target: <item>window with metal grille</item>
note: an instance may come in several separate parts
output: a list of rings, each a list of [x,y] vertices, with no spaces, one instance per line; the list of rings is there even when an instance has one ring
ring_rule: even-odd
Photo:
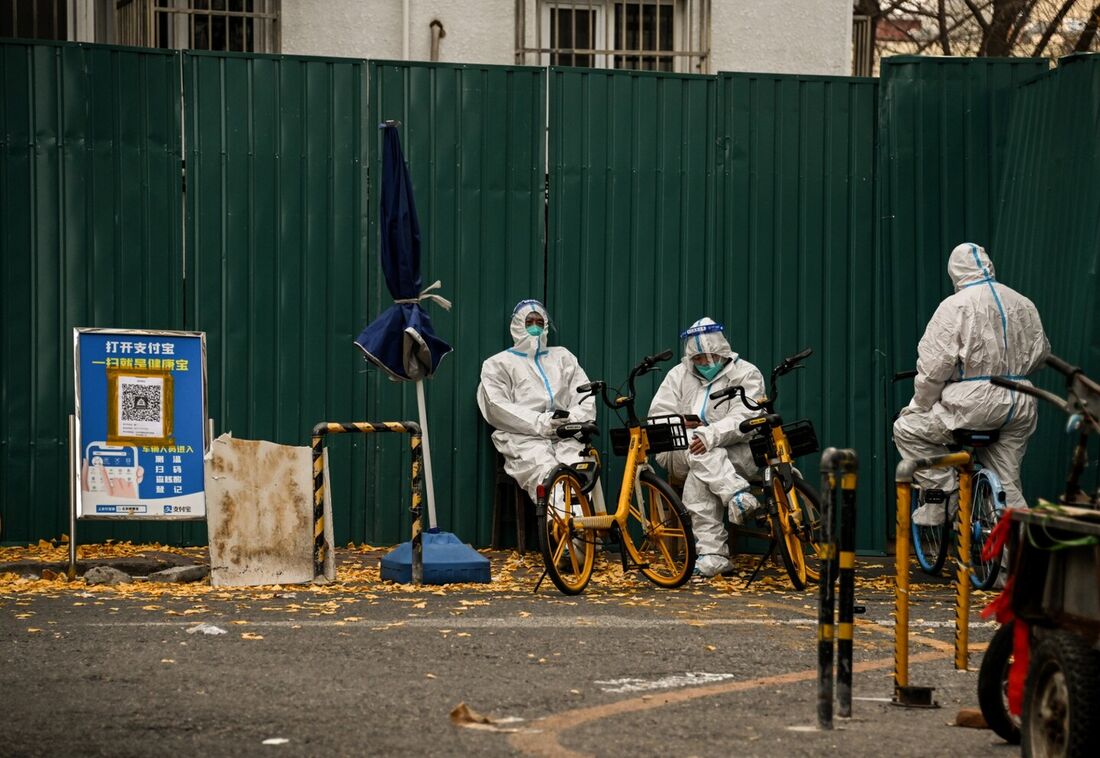
[[[68,0],[0,0],[0,37],[53,40],[66,40],[68,33]]]
[[[516,0],[516,62],[526,64],[673,71],[685,73],[709,73],[711,0]]]
[[[873,26],[871,18],[868,16],[854,15],[853,20],[852,51],[852,72],[854,76],[872,76],[874,65],[874,53]]]
[[[122,44],[178,49],[275,53],[279,52],[279,0],[119,0],[115,11],[116,39]]]

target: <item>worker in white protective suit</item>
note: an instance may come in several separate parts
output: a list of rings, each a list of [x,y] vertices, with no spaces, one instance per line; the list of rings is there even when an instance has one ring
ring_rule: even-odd
[[[933,315],[919,343],[914,395],[894,424],[894,440],[901,456],[908,459],[948,454],[953,430],[1000,430],[998,442],[975,451],[976,458],[999,476],[1006,492],[1008,507],[1026,507],[1020,485],[1020,468],[1029,438],[1037,425],[1036,401],[1032,397],[991,384],[990,378],[998,376],[1023,382],[1045,359],[1051,349],[1036,308],[1029,299],[996,280],[993,264],[983,247],[968,242],[957,246],[949,256],[948,271],[956,292],[942,301]],[[938,469],[916,472],[916,482],[921,491],[921,505],[912,516],[917,525],[932,526],[942,523],[948,511],[957,508],[957,483],[954,469]]]
[[[749,399],[758,399],[766,395],[763,377],[756,367],[733,352],[723,333],[723,327],[709,318],[702,318],[681,334],[683,355],[680,363],[668,372],[650,406],[649,415],[681,414],[687,417],[691,443],[688,450],[656,454],[657,462],[665,468],[673,482],[683,482],[682,501],[691,514],[698,556],[696,567],[700,575],[708,577],[731,571],[727,533],[722,520],[723,509],[732,523],[739,524],[760,507],[747,480],[760,472],[751,455],[747,436],[738,429],[741,421],[760,414],[749,410],[736,397],[716,408],[709,398],[713,393],[731,386],[743,386]]]
[[[551,323],[545,307],[538,300],[522,300],[513,310],[510,325],[513,346],[488,358],[482,365],[477,401],[483,417],[494,430],[492,438],[495,447],[503,455],[505,471],[535,500],[538,486],[559,463],[574,463],[582,459],[582,444],[575,439],[558,439],[556,432],[561,425],[574,422],[591,422],[595,420],[595,400],[591,397],[582,398],[575,389],[590,381],[576,358],[567,348],[547,345],[547,332]]]

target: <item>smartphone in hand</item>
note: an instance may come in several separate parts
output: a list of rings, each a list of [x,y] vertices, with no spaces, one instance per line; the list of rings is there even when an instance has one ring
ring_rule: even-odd
[[[558,409],[552,413],[552,419],[561,419],[568,418],[570,414],[568,410]]]

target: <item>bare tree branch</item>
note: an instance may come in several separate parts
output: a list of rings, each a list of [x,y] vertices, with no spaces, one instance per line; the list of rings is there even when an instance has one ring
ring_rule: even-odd
[[[1100,29],[1100,2],[1093,9],[1091,13],[1084,29],[1073,49],[1073,52],[1088,52],[1096,38]]]
[[[988,33],[990,25],[986,20],[979,9],[972,0],[964,0],[965,4],[969,8],[975,19],[984,32]]]
[[[1066,14],[1077,0],[1065,0],[1053,18],[1048,24],[1030,57],[1041,57],[1053,35],[1057,30]]]

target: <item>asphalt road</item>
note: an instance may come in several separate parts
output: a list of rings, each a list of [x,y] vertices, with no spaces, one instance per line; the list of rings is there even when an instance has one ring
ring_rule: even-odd
[[[374,554],[346,558],[361,570],[336,587],[221,591],[208,587],[85,587],[82,583],[0,582],[0,682],[6,727],[0,755],[95,755],[633,755],[820,755],[839,750],[848,755],[1015,755],[989,731],[950,726],[959,707],[973,707],[980,652],[971,652],[971,672],[955,672],[952,665],[953,609],[949,585],[915,585],[911,683],[935,686],[940,710],[905,710],[885,703],[892,691],[892,597],[884,580],[863,582],[857,599],[868,606],[857,627],[854,717],[830,732],[816,731],[816,594],[785,591],[778,569],[767,570],[770,580],[746,590],[732,580],[662,591],[630,576],[613,582],[598,574],[586,595],[565,599],[548,582],[532,596],[534,574],[513,559],[507,581],[495,586],[412,590],[369,581]],[[454,726],[449,715],[460,702],[497,722],[476,729]],[[970,640],[979,649],[993,632],[974,612]],[[210,636],[194,629],[210,624],[227,633]]]

